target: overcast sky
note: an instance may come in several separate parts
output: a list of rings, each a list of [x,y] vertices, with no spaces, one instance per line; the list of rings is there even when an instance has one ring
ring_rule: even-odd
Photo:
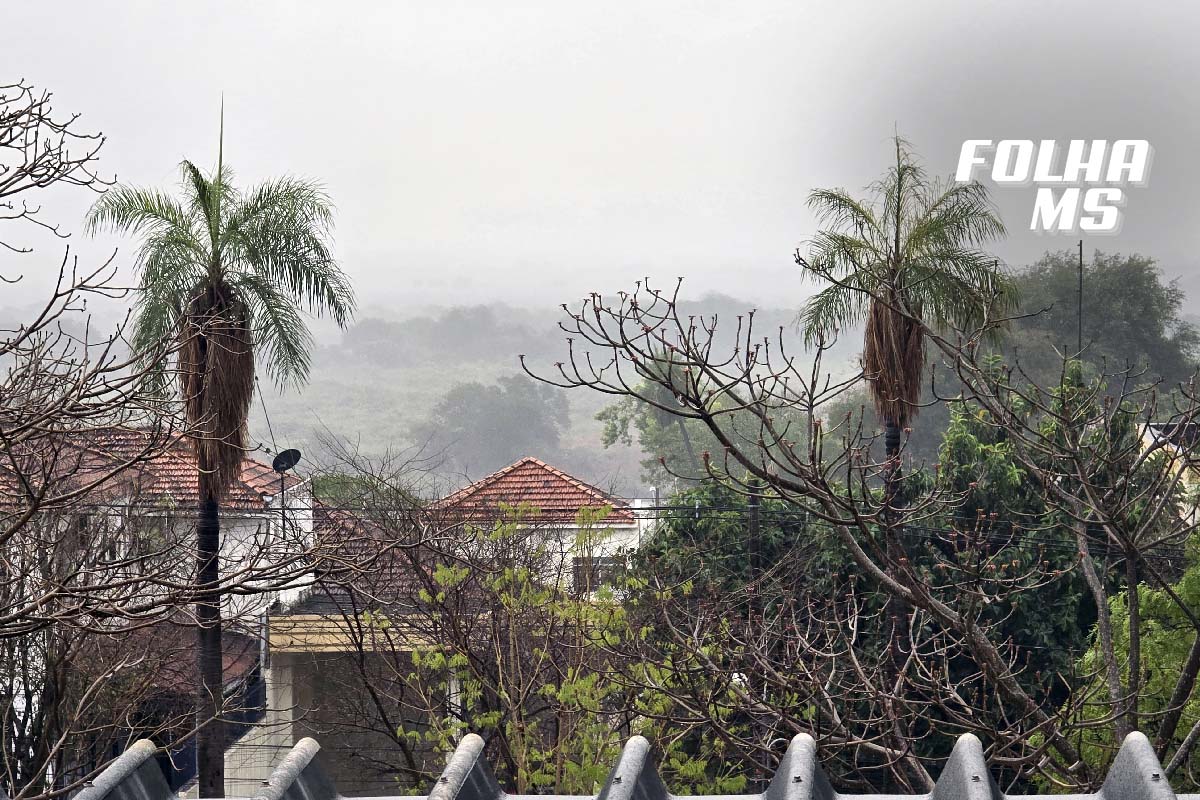
[[[806,293],[790,254],[815,229],[803,199],[814,186],[860,188],[888,167],[888,138],[896,128],[914,143],[932,171],[949,174],[966,138],[1146,138],[1156,149],[1148,187],[1131,191],[1119,237],[1089,237],[1086,248],[1136,250],[1157,256],[1171,275],[1191,275],[1198,265],[1200,107],[1194,96],[1200,53],[1194,42],[1200,11],[1182,4],[1006,3],[565,3],[184,3],[5,2],[0,9],[0,72],[51,89],[59,110],[81,112],[86,124],[107,134],[102,167],[123,181],[169,186],[181,159],[215,163],[219,96],[226,94],[226,158],[246,183],[288,172],[324,181],[338,208],[337,249],[367,308],[496,301],[524,305],[555,304],[594,289],[612,292],[647,274],[666,280],[685,275],[693,293],[718,290],[772,304],[797,302]],[[1012,234],[997,252],[1012,264],[1024,263],[1048,248],[1074,246],[1075,238],[1029,234],[1033,188],[995,191]],[[55,197],[48,207],[68,229],[75,226],[91,198],[73,194]],[[24,271],[54,264],[49,245]],[[86,255],[110,245],[79,243]],[[37,286],[33,280],[0,305]]]

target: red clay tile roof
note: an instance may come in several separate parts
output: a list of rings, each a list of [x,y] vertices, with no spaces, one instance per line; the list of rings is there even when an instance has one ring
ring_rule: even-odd
[[[635,524],[632,510],[627,503],[534,457],[525,457],[513,464],[459,490],[433,504],[434,508],[463,514],[470,519],[483,518],[494,520],[502,504],[513,506],[527,504],[539,510],[538,520],[565,525],[574,523],[581,509],[610,506],[612,510],[603,524]]]
[[[123,428],[109,428],[95,434],[85,446],[101,457],[120,462],[138,460],[145,454],[145,458],[130,466],[125,478],[134,484],[141,501],[170,500],[180,505],[195,505],[198,501],[198,466],[195,452],[186,438],[178,434],[161,443],[154,443],[151,434],[143,430]],[[277,494],[281,486],[280,476],[269,465],[247,456],[243,460],[241,478],[230,487],[221,504],[232,508],[255,509],[263,507],[267,497]],[[300,483],[301,479],[292,473],[286,473],[282,481],[288,489]]]
[[[313,530],[326,546],[333,546],[338,556],[346,559],[344,573],[336,563],[321,583],[314,586],[284,614],[317,614],[338,616],[350,609],[373,605],[389,609],[389,613],[409,613],[420,601],[420,589],[429,587],[420,572],[428,573],[441,557],[436,551],[412,546],[403,527],[376,524],[363,513],[330,507],[316,500],[313,504]],[[431,509],[447,515],[443,522],[491,523],[500,515],[500,506],[526,504],[539,509],[537,521],[555,525],[574,524],[581,509],[607,507],[612,509],[601,525],[633,525],[636,521],[630,505],[535,458],[527,457],[430,505]]]
[[[289,614],[317,614],[338,616],[355,608],[378,605],[392,609],[408,608],[428,582],[421,580],[414,563],[420,557],[409,549],[420,542],[409,530],[370,519],[367,513],[335,508],[315,499],[312,504],[314,535],[327,556],[320,580],[305,591],[299,600],[282,613]],[[432,574],[427,567],[425,575]]]

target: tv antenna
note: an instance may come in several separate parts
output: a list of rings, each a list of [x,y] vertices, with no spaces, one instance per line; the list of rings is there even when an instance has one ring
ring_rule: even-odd
[[[287,449],[275,455],[272,464],[272,469],[281,475],[292,469],[298,464],[301,459],[302,455],[300,451],[296,449]]]
[[[293,469],[301,460],[301,452],[297,449],[287,449],[275,455],[272,464],[272,469],[280,475],[281,520],[284,532],[286,532],[286,486],[285,473]]]

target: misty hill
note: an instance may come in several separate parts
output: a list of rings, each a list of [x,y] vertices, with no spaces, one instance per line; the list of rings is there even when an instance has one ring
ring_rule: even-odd
[[[633,447],[602,448],[602,425],[594,417],[613,397],[585,390],[565,392],[527,378],[520,370],[519,353],[539,374],[554,375],[554,363],[566,357],[565,334],[555,326],[565,316],[561,308],[526,309],[496,304],[438,309],[401,317],[368,312],[349,331],[324,336],[314,355],[312,383],[300,393],[279,397],[267,393],[267,404],[277,442],[319,455],[321,435],[350,438],[371,454],[420,445],[443,456],[442,473],[457,482],[480,477],[527,454],[547,459],[598,485],[628,495],[648,495],[653,487],[642,485],[640,460],[646,456]],[[1181,381],[1195,367],[1198,332],[1186,324],[1190,308],[1181,285],[1173,286],[1151,259],[1097,253],[1088,265],[1084,331],[1090,359],[1100,362],[1143,364],[1154,374]],[[1006,349],[1043,383],[1052,383],[1060,366],[1053,346],[1076,335],[1076,263],[1070,250],[1050,254],[1018,275],[1028,312],[1041,312],[1020,322]],[[716,354],[731,352],[739,315],[745,316],[752,304],[726,295],[709,295],[681,306],[680,314],[719,318]],[[928,464],[935,460],[948,409],[932,405],[923,411],[917,437],[910,444],[910,457]],[[778,337],[781,326],[792,355],[802,355],[792,308],[759,308],[755,315],[756,339]],[[824,369],[836,376],[855,370],[862,332],[849,330],[826,357]],[[870,406],[864,388],[827,409],[836,419]],[[266,442],[269,436],[258,408],[254,433]]]
[[[601,444],[601,425],[593,417],[611,398],[585,389],[568,392],[528,379],[521,371],[518,355],[523,353],[531,367],[549,375],[566,353],[565,335],[556,325],[564,317],[561,309],[527,309],[495,304],[445,308],[407,316],[388,316],[372,308],[344,333],[319,334],[310,384],[299,392],[279,393],[264,385],[267,411],[277,446],[296,446],[316,456],[323,450],[321,440],[331,435],[350,440],[365,453],[378,456],[389,450],[423,446],[442,455],[442,471],[459,482],[480,477],[524,455],[535,455],[555,463],[600,486],[626,494],[647,495],[652,488],[640,485],[638,462],[643,456],[633,448],[617,447],[605,451]],[[708,295],[680,309],[686,314],[718,315],[721,345],[731,347],[738,316],[753,308],[753,304],[724,295]],[[799,346],[793,330],[794,308],[757,309],[754,328],[760,336],[777,337],[781,325]],[[829,366],[848,368],[858,349],[853,340],[830,355]],[[271,437],[260,403],[255,408],[251,433],[269,446]]]

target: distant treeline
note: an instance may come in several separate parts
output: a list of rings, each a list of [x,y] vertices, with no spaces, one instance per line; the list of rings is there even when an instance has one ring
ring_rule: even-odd
[[[496,361],[518,366],[518,355],[524,354],[533,361],[557,360],[561,357],[564,335],[556,326],[563,312],[523,309],[501,304],[453,307],[418,316],[395,320],[366,315],[344,333],[338,351],[386,369],[429,365],[433,361],[449,364]],[[732,345],[740,317],[749,320],[748,312],[754,311],[754,328],[758,337],[777,338],[781,326],[787,330],[795,327],[795,308],[758,308],[755,303],[723,294],[708,294],[696,300],[680,302],[680,314],[719,318],[719,341],[724,345]],[[858,341],[848,341],[845,356],[852,357]],[[466,382],[475,376],[463,375]]]

